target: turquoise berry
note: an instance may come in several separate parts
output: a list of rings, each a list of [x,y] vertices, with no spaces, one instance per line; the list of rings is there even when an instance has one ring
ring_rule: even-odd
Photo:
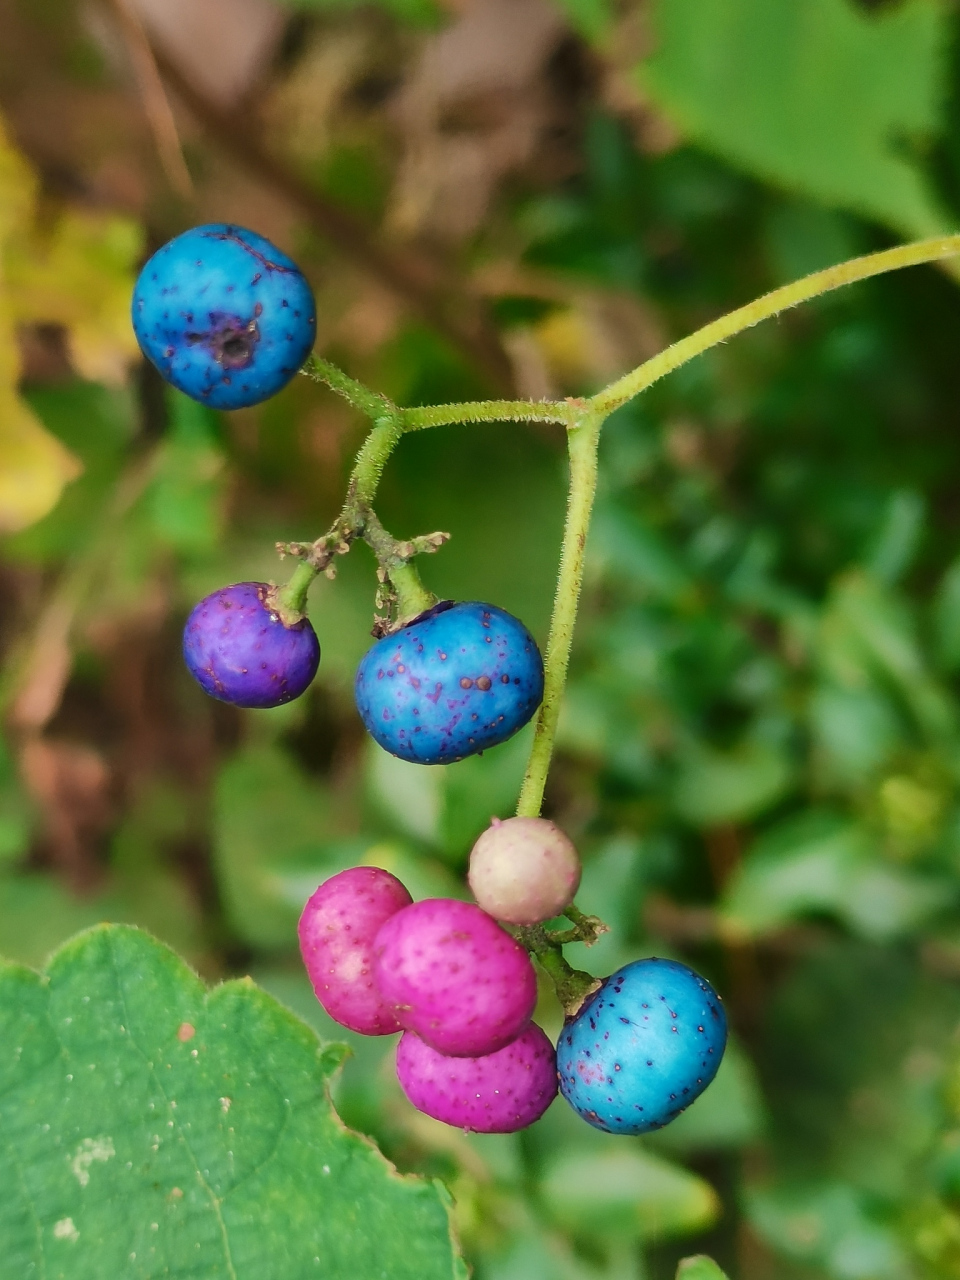
[[[357,708],[368,731],[384,749],[403,759],[424,764],[445,764],[473,755],[508,739],[531,718],[543,697],[543,662],[534,638],[517,618],[489,603],[440,604],[407,627],[380,640],[366,653],[357,671],[355,689]]]
[[[168,242],[149,259],[136,282],[132,305],[133,327],[142,350],[166,380],[191,397],[216,409],[235,409],[257,404],[278,392],[297,373],[314,344],[316,324],[315,306],[311,288],[296,264],[265,238],[241,227],[227,224],[211,224],[191,229]]]
[[[663,1127],[692,1103],[715,1077],[726,1045],[727,1021],[720,999],[709,983],[684,964],[652,957],[628,964],[606,979],[562,1032],[556,1053],[561,1093],[582,1118],[595,1127],[615,1134],[637,1134]]]

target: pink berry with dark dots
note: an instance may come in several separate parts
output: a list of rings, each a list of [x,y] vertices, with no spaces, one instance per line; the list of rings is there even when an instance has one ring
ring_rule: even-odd
[[[542,1116],[558,1091],[555,1050],[542,1029],[531,1023],[518,1038],[496,1052],[480,1057],[449,1057],[438,1052],[409,1030],[401,1038],[397,1051],[397,1075],[405,1095],[418,1110],[447,1124],[477,1133],[510,1133],[527,1127]]]
[[[496,819],[475,843],[470,858],[468,881],[479,906],[498,920],[517,925],[531,925],[552,919],[571,904],[579,886],[581,871],[580,861],[572,841],[551,821],[537,817],[514,817],[503,821]]]
[[[367,1035],[386,1035],[401,1029],[391,1004],[380,994],[373,977],[373,941],[384,922],[413,901],[403,884],[387,871],[374,867],[357,867],[343,871],[321,884],[305,905],[298,928],[301,951],[308,974],[320,1004],[335,1021],[352,1030]]]
[[[536,977],[527,952],[487,914],[474,904],[451,899],[428,899],[403,908],[383,924],[374,942],[374,980],[385,1001],[393,1007],[398,1023],[444,1055],[476,1057],[493,1053],[515,1039],[527,1027],[537,999]]]

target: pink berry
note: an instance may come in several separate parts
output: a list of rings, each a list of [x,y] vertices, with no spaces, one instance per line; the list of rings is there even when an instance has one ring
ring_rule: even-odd
[[[573,900],[580,882],[581,866],[574,844],[555,824],[545,819],[532,817],[515,817],[502,821],[494,819],[491,826],[478,838],[471,853],[468,877],[470,886],[480,907],[498,920],[519,925],[536,924],[559,915]]]
[[[411,903],[411,896],[401,882],[387,871],[373,867],[357,867],[343,871],[322,883],[305,905],[298,928],[302,956],[317,998],[328,1014],[341,1025],[367,1035],[386,1035],[401,1029],[390,1003],[382,997],[373,980],[373,941],[384,922]]]
[[[526,951],[488,915],[475,905],[450,899],[427,899],[396,912],[381,928],[374,942],[374,979],[385,1001],[392,1005],[398,1022],[406,1030],[413,1031],[441,1054],[469,1057],[491,1054],[517,1037],[530,1020],[537,996],[535,973]]]
[[[494,1053],[479,1057],[449,1057],[437,1052],[411,1031],[404,1034],[397,1048],[397,1074],[405,1095],[418,1110],[450,1125],[479,1133],[510,1133],[529,1126],[544,1113],[558,1091],[555,1052],[549,1039],[536,1024],[530,1024],[518,1038]]]

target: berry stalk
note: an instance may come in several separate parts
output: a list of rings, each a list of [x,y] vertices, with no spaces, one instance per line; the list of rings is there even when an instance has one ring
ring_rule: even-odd
[[[915,242],[849,260],[812,274],[772,291],[721,317],[668,347],[594,396],[589,403],[597,410],[607,414],[624,404],[658,380],[714,346],[788,309],[844,286],[877,275],[915,265],[940,261],[960,254],[960,233]]]
[[[596,490],[599,437],[605,415],[582,409],[580,423],[568,432],[570,475],[568,501],[557,586],[544,665],[544,697],[537,718],[534,739],[517,807],[517,816],[535,817],[539,815],[551,760],[567,674],[583,578],[586,543]]]

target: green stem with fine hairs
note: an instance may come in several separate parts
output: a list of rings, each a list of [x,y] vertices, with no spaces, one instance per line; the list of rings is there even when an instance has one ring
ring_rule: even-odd
[[[771,292],[723,316],[671,346],[587,400],[541,401],[491,401],[401,409],[316,355],[309,358],[302,371],[325,383],[375,422],[358,456],[343,514],[335,528],[348,535],[356,518],[349,504],[361,501],[369,510],[384,467],[396,443],[405,433],[448,424],[505,421],[536,421],[556,423],[568,428],[570,483],[559,574],[545,658],[545,690],[518,805],[520,816],[538,815],[553,751],[582,585],[586,542],[595,494],[600,430],[607,416],[655,382],[716,345],[757,324],[799,304],[849,284],[904,267],[943,260],[960,254],[960,235],[946,235],[908,244],[841,263]],[[287,587],[279,590],[281,600],[301,600],[316,569],[301,564]],[[416,600],[424,590],[412,565],[403,564],[405,592]]]
[[[534,738],[517,808],[518,816],[539,816],[553,749],[566,680],[583,578],[586,542],[596,490],[599,436],[604,416],[583,411],[583,421],[568,432],[569,474],[568,500],[558,579],[544,665],[544,694],[537,718]]]
[[[880,274],[910,266],[939,261],[960,254],[960,235],[954,234],[919,241],[853,259],[812,274],[766,294],[746,305],[726,314],[662,351],[594,396],[589,402],[594,408],[607,414],[628,401],[664,376],[714,346],[759,323],[799,304],[852,283]]]

